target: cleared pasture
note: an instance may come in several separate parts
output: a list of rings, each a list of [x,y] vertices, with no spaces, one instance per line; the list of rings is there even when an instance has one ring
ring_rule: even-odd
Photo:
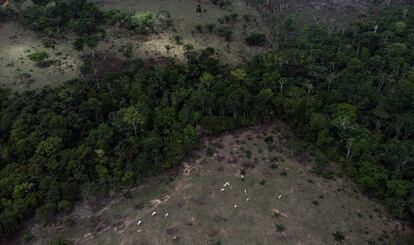
[[[354,184],[344,176],[329,180],[313,174],[313,164],[311,160],[299,162],[290,158],[286,146],[286,130],[280,125],[274,128],[268,127],[248,129],[205,141],[203,149],[198,151],[184,163],[182,169],[171,172],[162,177],[148,180],[140,186],[123,195],[115,194],[100,206],[91,205],[91,201],[85,201],[71,214],[61,219],[61,223],[51,227],[34,226],[32,230],[38,244],[44,244],[46,240],[55,237],[61,237],[72,240],[76,244],[280,244],[335,244],[335,234],[344,234],[343,244],[393,244],[403,231],[403,224],[392,218],[382,206],[362,195]],[[269,135],[273,139],[273,143],[265,143],[270,141]]]
[[[57,86],[68,80],[79,77],[79,67],[81,63],[80,54],[72,48],[71,41],[58,41],[54,48],[46,48],[44,44],[36,36],[32,31],[26,29],[19,24],[14,22],[8,22],[0,24],[0,86],[7,87],[17,90],[24,90],[44,87],[45,85],[53,86]],[[44,52],[48,54],[48,59],[51,63],[46,67],[41,67],[28,57],[35,52]]]

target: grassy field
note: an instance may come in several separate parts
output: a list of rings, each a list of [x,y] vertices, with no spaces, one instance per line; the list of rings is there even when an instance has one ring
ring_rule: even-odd
[[[232,6],[221,8],[206,1],[202,1],[203,12],[199,16],[196,12],[197,1],[187,0],[135,0],[119,1],[105,0],[96,2],[104,9],[115,9],[122,12],[141,13],[148,11],[155,13],[166,10],[172,15],[173,26],[169,31],[148,35],[138,34],[116,27],[107,26],[106,30],[107,34],[105,40],[101,41],[95,51],[102,54],[100,57],[135,58],[154,59],[165,57],[174,57],[183,60],[184,45],[189,44],[198,49],[209,47],[213,47],[218,51],[222,61],[227,63],[236,64],[269,50],[269,45],[262,47],[249,47],[244,40],[246,36],[252,32],[266,33],[266,28],[255,9],[242,0],[232,1]],[[22,90],[40,88],[47,85],[56,86],[67,80],[79,77],[79,67],[82,62],[80,56],[83,54],[73,49],[73,40],[57,40],[55,47],[51,48],[46,47],[34,33],[15,22],[11,21],[0,24],[0,58],[1,62],[0,71],[0,85],[17,90]],[[47,52],[50,63],[47,67],[41,67],[30,59],[29,55],[35,52]],[[228,41],[217,35],[217,29],[223,27],[232,31],[232,40]],[[219,24],[220,20],[236,13],[236,20]],[[122,48],[126,46],[130,46],[132,53],[127,57],[123,54]],[[208,33],[206,25],[214,25],[216,29]],[[202,32],[196,31],[196,26],[202,27]],[[91,53],[86,49],[85,54]],[[176,37],[180,38],[178,43]]]
[[[290,158],[290,152],[285,146],[287,142],[286,130],[282,124],[270,127],[266,126],[244,130],[205,141],[204,146],[183,164],[181,169],[173,171],[162,177],[151,179],[126,194],[114,194],[104,202],[97,204],[96,200],[86,199],[73,213],[60,219],[59,223],[50,227],[32,226],[31,232],[35,238],[35,244],[45,244],[47,240],[56,237],[61,237],[72,240],[76,244],[257,244],[335,244],[335,237],[344,236],[343,244],[392,244],[403,232],[403,224],[392,218],[382,206],[362,195],[351,181],[345,177],[336,177],[330,180],[319,177],[313,173],[313,163],[311,158],[303,158],[300,162]]]
[[[266,34],[267,30],[265,26],[262,22],[258,12],[244,0],[233,0],[230,7],[224,8],[211,4],[210,1],[200,1],[203,11],[199,16],[196,12],[197,1],[189,0],[127,0],[123,1],[105,0],[94,1],[105,9],[113,9],[130,13],[142,13],[148,11],[155,13],[166,10],[170,13],[172,18],[174,27],[169,32],[143,37],[140,35],[129,35],[121,37],[113,38],[114,35],[107,39],[106,45],[115,48],[129,42],[135,47],[134,52],[135,56],[147,58],[151,57],[168,56],[182,58],[184,50],[182,44],[191,44],[197,49],[209,47],[213,47],[217,49],[223,61],[228,63],[237,64],[244,60],[269,50],[269,47],[250,47],[246,45],[244,40],[246,36],[252,32],[258,32]],[[228,42],[214,32],[210,33],[206,30],[206,24],[214,24],[216,29],[225,26],[233,32],[232,41]],[[232,14],[237,14],[237,21],[230,23],[219,24],[219,19]],[[180,36],[182,45],[177,44],[173,37]],[[196,29],[197,24],[203,28],[203,32],[199,33]],[[249,16],[250,21],[246,22],[244,16]],[[166,46],[172,48],[167,51]]]
[[[56,86],[67,80],[77,78],[79,74],[79,68],[80,62],[79,53],[72,49],[71,42],[65,42],[59,41],[57,45],[53,48],[46,48],[36,36],[35,34],[16,23],[12,22],[0,23],[0,85],[11,88],[15,90],[21,90],[44,87],[45,85]],[[30,54],[41,51],[46,52],[49,57],[50,65],[46,67],[41,67],[29,58]]]

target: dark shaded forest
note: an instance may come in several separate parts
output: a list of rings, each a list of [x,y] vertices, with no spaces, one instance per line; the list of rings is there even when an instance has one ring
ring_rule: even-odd
[[[149,65],[138,59],[125,63],[119,71],[99,78],[94,77],[93,62],[85,62],[83,78],[70,81],[59,87],[16,93],[0,88],[0,236],[6,237],[18,231],[22,222],[33,216],[41,222],[51,222],[58,212],[68,212],[76,201],[86,194],[96,195],[137,184],[145,177],[157,174],[175,166],[197,146],[201,135],[212,135],[245,126],[280,119],[289,125],[299,139],[315,145],[325,153],[314,156],[317,163],[316,172],[326,177],[331,177],[325,166],[333,160],[369,194],[383,201],[393,215],[402,219],[413,220],[414,213],[414,9],[397,7],[386,10],[380,16],[367,18],[348,28],[330,32],[319,26],[298,29],[292,21],[285,22],[278,50],[258,57],[238,67],[220,64],[216,51],[212,48],[196,51],[187,46],[184,63],[169,58],[161,65]],[[81,12],[71,11],[67,20],[50,24],[54,34],[61,26],[79,29],[83,22],[74,22],[70,16]],[[89,23],[106,19],[106,15],[83,14],[76,17]],[[102,35],[100,29],[79,31],[82,42],[79,47],[90,44],[85,33],[95,33],[94,37]],[[41,11],[31,10],[28,20],[33,24],[40,20],[47,21]],[[292,146],[299,153],[305,150],[305,143]],[[100,12],[95,8],[86,5],[86,11]]]

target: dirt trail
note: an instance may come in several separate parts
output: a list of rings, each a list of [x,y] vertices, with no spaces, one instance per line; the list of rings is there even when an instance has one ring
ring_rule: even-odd
[[[181,178],[170,193],[165,194],[160,198],[151,200],[152,206],[143,208],[133,219],[125,219],[123,223],[124,229],[117,230],[118,233],[123,233],[125,229],[132,225],[137,225],[138,221],[142,219],[144,216],[149,215],[157,210],[161,206],[167,203],[170,199],[172,197],[176,195],[185,189],[191,186],[191,184],[188,180],[188,177],[194,169],[196,169],[199,165],[204,159],[204,157],[201,157],[192,164],[183,163],[184,168],[183,169]],[[112,225],[109,225],[103,229],[99,232],[93,235],[91,233],[87,233],[82,237],[85,239],[76,240],[75,243],[80,244],[84,243],[93,238],[105,232],[113,227]],[[102,209],[94,214],[94,216],[99,216],[110,209],[114,205],[122,200],[124,198],[120,198],[113,201]]]

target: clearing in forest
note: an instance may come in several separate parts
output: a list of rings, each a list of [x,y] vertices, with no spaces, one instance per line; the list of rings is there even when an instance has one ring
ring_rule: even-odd
[[[68,80],[79,77],[79,66],[81,62],[78,52],[73,49],[71,41],[58,41],[54,47],[46,47],[36,35],[31,31],[24,28],[19,24],[14,22],[6,22],[0,24],[0,86],[7,87],[17,90],[25,90],[31,88],[40,88],[47,85],[52,86],[57,86]]]
[[[205,140],[204,147],[183,163],[182,169],[171,172],[162,177],[151,179],[124,194],[114,194],[101,205],[90,200],[83,203],[71,214],[61,219],[60,223],[51,227],[34,226],[31,230],[37,244],[44,244],[49,238],[60,237],[71,240],[78,244],[249,244],[330,244],[341,241],[345,244],[393,243],[404,230],[404,225],[390,216],[384,207],[362,195],[354,184],[346,177],[338,177],[327,179],[317,176],[313,171],[314,164],[311,157],[304,155],[292,155],[287,147],[289,139],[285,126],[277,123],[275,127],[266,126],[242,130],[209,140]]]
[[[209,0],[200,1],[201,13],[196,13],[198,1],[192,0],[127,0],[123,1],[105,0],[96,0],[95,3],[107,10],[118,10],[125,13],[140,14],[148,12],[155,14],[166,11],[170,14],[173,24],[172,28],[166,32],[148,35],[128,35],[120,34],[118,30],[113,30],[106,42],[101,48],[110,47],[116,50],[128,43],[132,44],[134,48],[134,56],[149,58],[164,56],[183,58],[184,44],[190,44],[196,49],[212,47],[218,50],[223,62],[227,63],[236,64],[269,50],[269,43],[263,46],[248,46],[245,41],[246,37],[252,33],[256,33],[267,34],[267,28],[262,22],[260,15],[253,6],[244,0],[226,1],[232,4],[221,6],[213,3]]]
[[[102,57],[115,57],[121,60],[139,58],[156,60],[165,57],[184,58],[185,47],[192,46],[196,49],[211,47],[216,48],[223,63],[238,64],[270,49],[270,42],[257,45],[246,45],[246,38],[252,34],[260,34],[267,35],[267,30],[255,8],[243,0],[231,1],[229,5],[221,6],[210,1],[200,1],[201,12],[197,13],[197,1],[189,0],[129,0],[123,1],[104,0],[95,2],[105,10],[118,10],[123,13],[130,13],[138,16],[147,13],[155,15],[164,12],[171,16],[172,26],[166,30],[155,33],[141,33],[124,28],[118,25],[108,25],[104,27],[106,34],[104,40],[100,41],[94,51]],[[23,90],[41,88],[47,85],[56,86],[68,80],[78,78],[82,62],[82,55],[91,55],[91,50],[87,48],[83,53],[75,50],[73,45],[75,37],[71,34],[63,39],[55,40],[48,40],[27,29],[21,24],[14,20],[9,20],[0,24],[0,86],[8,87],[17,90]]]

